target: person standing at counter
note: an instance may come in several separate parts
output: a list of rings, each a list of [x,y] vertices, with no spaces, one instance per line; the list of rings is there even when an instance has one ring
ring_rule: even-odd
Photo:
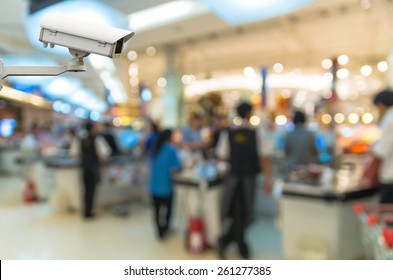
[[[174,193],[174,189],[172,181],[172,173],[181,169],[181,163],[174,146],[170,144],[172,133],[172,131],[167,129],[159,133],[158,137],[154,143],[151,151],[149,155],[150,174],[149,183],[149,192],[152,198],[154,208],[155,220],[158,236],[162,240],[169,229],[172,212],[172,206]]]
[[[196,113],[191,116],[189,120],[189,124],[183,128],[182,133],[182,135],[181,146],[186,149],[190,151],[194,151],[200,149],[206,148],[206,144],[202,142],[202,135],[201,131],[202,127],[202,118],[198,113],[197,115]]]
[[[375,96],[373,101],[379,112],[381,118],[380,121],[380,127],[382,131],[382,136],[375,144],[372,149],[373,160],[375,168],[378,173],[377,175],[380,192],[380,203],[393,203],[393,126],[393,90],[386,90],[379,93]],[[365,184],[370,185],[376,182],[372,182],[372,178],[365,178],[369,181]],[[366,177],[368,172],[372,172],[373,167],[366,171],[365,174]]]
[[[305,114],[297,110],[294,115],[293,122],[295,126],[295,130],[287,134],[285,142],[285,154],[287,158],[288,165],[290,169],[298,165],[307,165],[319,162],[318,161],[318,150],[316,144],[316,140],[314,134],[310,131],[305,128],[306,118]]]
[[[111,152],[110,148],[103,137],[98,135],[97,129],[94,123],[88,122],[84,125],[84,130],[80,138],[73,141],[70,152],[71,157],[76,158],[80,158],[81,162],[82,175],[84,190],[83,200],[84,210],[83,214],[86,219],[94,218],[93,208],[96,186],[100,180],[100,161],[104,161],[110,156]]]
[[[261,166],[264,173],[264,190],[266,194],[270,194],[272,190],[271,171],[270,163],[267,150],[263,148],[263,143],[262,134],[258,131],[250,124],[249,120],[251,116],[252,106],[248,103],[241,103],[237,108],[237,112],[242,120],[242,124],[221,133],[216,151],[218,158],[223,161],[229,161],[230,165],[230,169],[226,184],[223,191],[222,204],[222,212],[223,226],[229,221],[229,228],[223,228],[222,236],[219,239],[219,255],[223,260],[225,257],[225,249],[231,242],[236,242],[241,256],[247,260],[250,256],[250,251],[245,239],[245,232],[247,228],[251,223],[253,216],[253,211],[256,183],[256,176],[261,170]]]

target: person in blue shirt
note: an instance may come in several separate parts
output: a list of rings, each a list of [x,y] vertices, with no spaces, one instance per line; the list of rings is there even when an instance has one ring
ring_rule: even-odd
[[[173,173],[181,169],[181,164],[175,147],[170,144],[172,134],[171,130],[167,129],[159,133],[157,138],[149,155],[150,174],[149,183],[149,192],[152,197],[155,213],[155,219],[158,235],[160,239],[163,239],[169,228],[172,211],[172,205],[174,193],[172,178]]]

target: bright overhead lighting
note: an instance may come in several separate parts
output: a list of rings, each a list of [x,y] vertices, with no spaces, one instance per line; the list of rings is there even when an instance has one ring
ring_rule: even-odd
[[[325,69],[330,69],[332,67],[333,63],[331,59],[325,59],[321,62],[321,66]]]
[[[348,69],[342,68],[343,69],[339,69],[337,72],[337,77],[340,79],[345,79],[349,77],[349,73],[350,74]]]
[[[349,61],[349,59],[347,55],[340,55],[337,60],[337,62],[341,65],[346,65]]]
[[[389,68],[389,66],[387,62],[386,61],[382,61],[378,63],[377,67],[380,72],[386,72]]]
[[[189,18],[209,12],[208,8],[202,4],[197,1],[185,0],[175,0],[177,1],[172,1],[130,14],[129,17],[129,28],[134,31],[139,32],[155,28],[161,26],[173,23]]]
[[[61,77],[57,77],[50,82],[43,86],[43,91],[50,96],[55,98],[59,98],[68,96],[70,93],[75,91],[82,86],[82,84],[79,79],[74,78],[70,77],[63,76]]]
[[[371,75],[373,70],[372,71],[372,67],[368,65],[365,65],[361,67],[360,71],[362,75],[366,77]]]
[[[283,72],[284,68],[284,67],[281,63],[277,63],[273,65],[273,68],[274,72],[279,73]]]
[[[312,0],[266,0],[262,1],[250,0],[244,0],[240,1],[236,0],[201,0],[210,7],[211,11],[227,23],[231,25],[238,25],[257,21],[264,20],[285,14],[292,12],[311,4]]]
[[[254,68],[250,67],[245,67],[243,71],[243,72],[246,77],[251,77],[249,78],[255,77],[256,74]]]

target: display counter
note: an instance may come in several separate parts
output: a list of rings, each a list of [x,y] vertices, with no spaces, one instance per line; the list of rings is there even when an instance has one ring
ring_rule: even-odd
[[[10,174],[14,175],[19,173],[20,171],[20,167],[17,163],[17,159],[20,157],[21,153],[19,147],[16,145],[0,145],[0,173],[9,175]]]
[[[182,231],[186,231],[189,222],[192,217],[199,217],[203,219],[205,228],[206,243],[213,247],[217,246],[217,241],[221,233],[220,206],[221,187],[222,185],[223,179],[219,177],[215,177],[210,179],[203,179],[190,170],[186,170],[174,176],[174,183],[176,187],[176,206],[175,223]]]
[[[358,172],[356,165],[355,163],[351,170],[345,168],[336,170],[334,183],[330,186],[318,184],[304,184],[297,182],[286,182],[283,187],[280,201],[282,234],[283,240],[283,254],[286,259],[329,259],[333,260],[338,259],[361,259],[365,258],[360,236],[360,229],[355,215],[352,209],[354,203],[361,201],[365,202],[370,201],[375,201],[377,192],[375,188],[362,189],[358,187]]]

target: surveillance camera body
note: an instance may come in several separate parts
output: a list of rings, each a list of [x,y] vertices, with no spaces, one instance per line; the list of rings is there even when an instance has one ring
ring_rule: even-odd
[[[122,52],[124,44],[127,41],[135,34],[133,32],[126,30],[110,27],[76,19],[71,17],[67,17],[51,14],[47,14],[41,21],[41,30],[39,40],[44,43],[44,47],[57,45],[69,48],[73,55],[82,57],[92,53],[109,57],[119,57]]]

